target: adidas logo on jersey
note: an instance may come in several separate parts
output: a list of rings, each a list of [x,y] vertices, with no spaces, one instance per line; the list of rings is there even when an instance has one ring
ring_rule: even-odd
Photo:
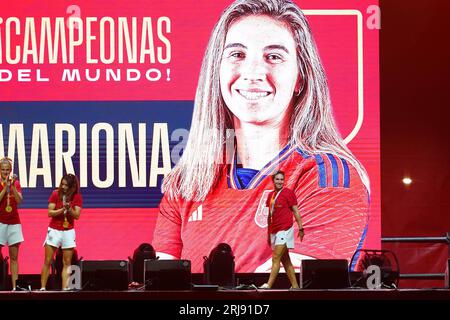
[[[188,220],[188,222],[199,221],[203,220],[202,219],[202,205],[200,205],[191,215]]]

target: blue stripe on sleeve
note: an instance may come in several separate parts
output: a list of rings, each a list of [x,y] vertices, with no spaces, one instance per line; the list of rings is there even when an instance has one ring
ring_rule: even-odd
[[[325,164],[321,156],[322,155],[315,155],[315,158],[318,166],[319,176],[319,186],[323,188],[327,187],[326,186],[327,181],[326,176],[326,171]]]
[[[333,187],[337,187],[339,186],[338,182],[339,176],[338,172],[338,168],[336,160],[332,154],[327,153],[327,155],[331,163],[332,171],[332,183]]]
[[[359,259],[361,253],[362,252],[357,250],[361,250],[363,246],[364,242],[366,238],[368,229],[368,225],[366,225],[364,229],[361,237],[356,250],[355,253],[356,253],[351,262],[350,269],[350,271],[354,271],[357,263]]]
[[[349,167],[345,159],[341,159],[342,161],[344,173],[343,185],[345,188],[349,188],[350,186],[350,176]]]
[[[304,158],[306,159],[310,157],[310,156],[305,153],[302,149],[298,148],[296,149],[299,154]]]

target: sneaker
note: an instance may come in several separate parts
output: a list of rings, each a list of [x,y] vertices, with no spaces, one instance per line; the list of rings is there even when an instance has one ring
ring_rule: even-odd
[[[12,291],[18,291],[16,287],[12,288],[11,292]]]
[[[244,284],[242,284],[237,286],[233,289],[240,290],[256,290],[259,288],[253,284],[248,285]]]
[[[270,289],[269,285],[266,283],[265,283],[258,288],[260,289]]]
[[[18,285],[17,284],[16,288],[15,288],[11,291],[29,291],[25,288],[21,287]]]
[[[46,288],[43,287],[38,290],[40,291],[46,291]]]

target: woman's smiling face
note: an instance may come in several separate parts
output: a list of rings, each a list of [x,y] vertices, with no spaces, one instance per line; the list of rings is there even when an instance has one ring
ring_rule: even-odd
[[[11,172],[11,166],[10,164],[6,162],[2,162],[0,165],[1,178],[4,180],[6,180],[8,179]]]
[[[257,16],[247,16],[239,19],[231,25],[227,34],[220,69],[220,87],[223,98],[228,108],[239,121],[257,124],[270,124],[282,121],[290,107],[294,91],[298,90],[300,80],[297,62],[296,45],[291,32],[287,25],[268,16],[261,15]]]

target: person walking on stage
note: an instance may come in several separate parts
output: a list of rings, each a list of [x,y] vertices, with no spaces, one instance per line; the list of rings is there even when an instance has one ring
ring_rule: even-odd
[[[50,269],[50,266],[56,251],[60,246],[63,252],[62,287],[63,290],[68,290],[68,269],[72,262],[73,251],[76,246],[75,237],[74,221],[79,219],[83,202],[81,194],[79,190],[78,178],[73,174],[66,174],[62,178],[58,189],[53,191],[48,201],[48,215],[51,219],[44,244],[45,250],[45,258],[41,273],[41,291],[45,291]]]

